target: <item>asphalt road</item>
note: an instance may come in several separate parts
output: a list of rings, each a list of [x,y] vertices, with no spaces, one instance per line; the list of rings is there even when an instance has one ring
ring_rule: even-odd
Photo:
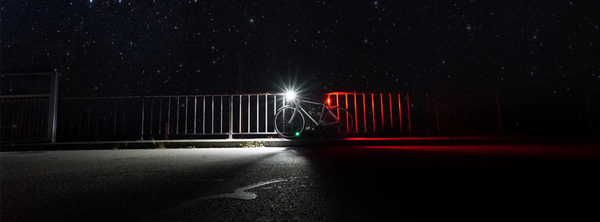
[[[595,145],[499,145],[493,146],[402,147],[270,148],[184,149],[11,152],[0,153],[1,173],[1,221],[304,221],[529,221],[533,220],[596,221],[600,220],[600,159]]]

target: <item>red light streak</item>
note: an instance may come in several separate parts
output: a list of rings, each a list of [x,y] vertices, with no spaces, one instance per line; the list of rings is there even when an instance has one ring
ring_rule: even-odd
[[[345,94],[345,108],[347,111],[348,107],[348,94]],[[349,130],[348,126],[349,128],[348,116],[346,116],[346,121],[347,131],[349,131]],[[348,114],[348,112],[345,113]]]
[[[381,92],[380,94],[380,104],[381,108],[382,128],[382,132],[386,130],[383,129],[385,129],[384,118],[383,100],[383,96]]]
[[[391,93],[387,94],[389,95],[389,99],[390,111],[390,121],[392,132],[393,130],[393,116],[392,111],[393,107],[392,102],[392,98]]]
[[[401,95],[402,94],[398,93],[398,98],[399,112],[399,116],[400,130],[402,133],[403,129],[402,117],[401,102]]]
[[[459,140],[473,140],[492,139],[489,137],[400,137],[380,138],[376,138],[356,137],[353,137],[349,138],[342,139],[345,140],[355,141],[353,140],[362,141],[438,141]]]
[[[363,112],[364,128],[364,132],[367,132],[366,119],[366,106],[365,99],[365,95],[364,93],[362,94],[363,100]]]
[[[373,132],[376,132],[375,118],[374,105],[374,95],[375,94],[371,93],[372,108],[373,126]]]
[[[355,93],[354,95],[354,109],[355,113],[354,117],[355,121],[355,132],[358,132],[358,124],[357,109],[356,99],[357,95]]]

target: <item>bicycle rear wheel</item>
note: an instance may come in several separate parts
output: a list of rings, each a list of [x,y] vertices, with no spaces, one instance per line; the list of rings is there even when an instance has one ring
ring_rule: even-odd
[[[323,119],[325,124],[324,129],[330,134],[334,137],[340,138],[348,136],[349,133],[352,132],[354,125],[354,120],[352,116],[346,109],[339,107],[333,107],[330,112],[326,112]],[[328,123],[335,123],[333,124],[326,124]]]
[[[285,138],[294,138],[299,136],[302,132],[304,128],[305,122],[304,116],[294,107],[285,107],[279,110],[275,116],[275,129],[278,134]]]

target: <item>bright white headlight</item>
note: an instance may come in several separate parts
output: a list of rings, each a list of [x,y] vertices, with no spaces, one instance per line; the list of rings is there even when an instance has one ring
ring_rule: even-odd
[[[286,91],[286,97],[288,100],[292,100],[296,98],[296,93],[292,91],[288,91],[287,93]]]

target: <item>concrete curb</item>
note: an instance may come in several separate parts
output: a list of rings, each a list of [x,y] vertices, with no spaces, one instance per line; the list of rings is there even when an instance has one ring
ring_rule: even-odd
[[[491,145],[514,144],[598,144],[600,148],[600,138],[578,137],[566,137],[562,138],[542,137],[513,137],[509,138],[501,137],[413,137],[409,138],[355,138],[337,139],[327,138],[293,139],[295,140],[276,138],[246,139],[206,139],[184,140],[165,140],[121,141],[83,142],[45,143],[25,144],[2,144],[2,151],[31,151],[54,150],[71,150],[126,149],[153,149],[176,148],[221,148],[262,146],[267,147],[313,147],[370,146],[437,146],[460,145]]]

